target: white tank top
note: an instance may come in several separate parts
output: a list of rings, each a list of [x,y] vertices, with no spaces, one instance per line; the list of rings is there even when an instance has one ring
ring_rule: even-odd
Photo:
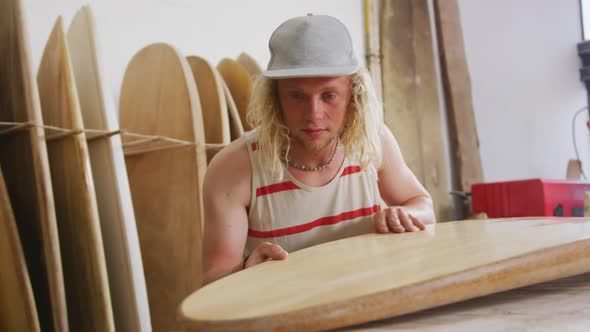
[[[373,233],[372,215],[381,208],[381,200],[378,188],[377,173],[374,167],[364,170],[356,163],[346,158],[335,177],[326,185],[319,187],[312,187],[304,184],[297,180],[285,169],[283,178],[279,180],[274,179],[270,171],[263,168],[257,155],[256,130],[246,133],[246,141],[252,169],[252,192],[248,215],[249,227],[245,253],[248,254],[261,243],[266,241],[277,244],[289,252],[326,242],[363,234]]]

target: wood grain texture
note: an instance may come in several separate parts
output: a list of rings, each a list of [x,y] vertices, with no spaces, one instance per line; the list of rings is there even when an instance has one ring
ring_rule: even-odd
[[[322,330],[350,325],[397,316],[506,290],[574,275],[590,272],[590,218],[525,218],[507,220],[461,221],[428,225],[426,231],[400,234],[372,234],[330,242],[291,253],[285,261],[270,261],[211,283],[193,294],[183,302],[180,309],[189,329],[213,331],[228,329],[247,331],[279,329],[283,331]]]
[[[242,124],[239,112],[227,85],[224,81],[222,82],[224,94],[226,101],[229,120],[230,126],[231,139],[232,141],[240,137],[245,133],[244,128]]]
[[[138,236],[120,135],[89,141],[88,147],[94,182],[104,246],[116,330],[123,331],[151,331],[148,301]],[[85,5],[76,14],[68,30],[67,37],[81,110],[84,127],[90,129],[109,131],[117,130],[119,126],[114,105],[108,94],[100,52],[95,35],[95,26],[91,8]]]
[[[234,60],[228,58],[224,58],[218,63],[217,68],[220,74],[227,85],[239,112],[242,125],[245,131],[251,130],[252,128],[247,120],[247,111],[251,93],[252,91],[252,79],[249,73],[241,64]]]
[[[383,89],[381,63],[382,59],[381,46],[381,38],[380,27],[381,19],[380,12],[381,12],[379,0],[364,0],[365,32],[366,56],[367,66],[376,91],[377,96],[380,102],[383,102]],[[379,117],[383,118],[382,112]]]
[[[396,136],[406,162],[410,168],[432,196],[435,214],[438,221],[448,221],[450,216],[450,198],[447,175],[448,171],[445,158],[445,147],[443,143],[442,117],[438,100],[437,78],[431,29],[427,0],[395,0],[383,2],[382,36],[384,97],[384,121]]]
[[[27,268],[10,201],[6,188],[1,169],[0,170],[0,260],[3,270],[0,274],[0,330],[5,331],[40,331],[39,322]]]
[[[590,324],[590,307],[587,302],[590,297],[590,274],[584,274],[565,278],[490,295],[462,302],[403,316],[347,328],[339,329],[338,332],[367,331],[377,332],[394,331],[449,332],[496,331],[539,331],[543,332],[564,331],[585,331]]]
[[[8,135],[0,136],[0,163],[3,168],[7,189],[11,199],[14,214],[21,240],[35,298],[40,324],[43,328],[59,331],[68,331],[67,313],[62,266],[51,181],[44,131],[38,126]],[[2,48],[0,55],[0,122],[29,122],[42,125],[37,85],[31,68],[28,39],[21,1],[17,0],[0,1],[0,44]]]
[[[114,331],[114,324],[104,251],[92,174],[85,134],[81,133],[52,141],[47,143],[51,176],[55,201],[68,307],[68,315],[70,328],[75,331]],[[44,124],[66,129],[83,129],[83,125],[75,83],[61,17],[56,22],[44,50],[37,78]]]
[[[244,67],[248,72],[253,80],[259,75],[263,72],[260,66],[257,62],[252,56],[245,52],[242,52],[236,59],[236,61]]]
[[[201,248],[203,211],[201,195],[206,163],[204,144],[205,136],[197,90],[189,65],[184,57],[174,48],[165,44],[152,44],[142,49],[132,58],[126,70],[120,96],[120,122],[122,127],[132,132],[149,135],[159,135],[199,143],[197,147],[171,149],[127,157],[126,162],[139,236],[145,273],[153,327],[154,331],[175,331],[180,328],[176,320],[177,308],[183,299],[201,285]]]
[[[215,67],[211,66],[207,60],[197,56],[188,56],[187,60],[195,80],[201,105],[201,109],[203,116],[203,120],[205,132],[205,142],[212,144],[227,144],[231,142],[230,127],[229,119],[223,84],[223,80],[217,71]],[[208,151],[207,156],[209,161],[213,157],[214,153]]]
[[[457,173],[455,177],[460,191],[470,192],[472,184],[483,181],[483,173],[479,147],[479,142],[473,109],[471,82],[465,51],[461,21],[457,0],[434,0],[434,10],[441,68],[441,73],[446,104],[450,140],[451,160]]]

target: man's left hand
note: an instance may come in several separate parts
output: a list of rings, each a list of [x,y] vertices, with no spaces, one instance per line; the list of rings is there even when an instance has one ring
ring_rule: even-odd
[[[393,206],[395,207],[390,207],[377,211],[373,216],[373,220],[376,232],[379,233],[387,233],[389,232],[400,233],[417,231],[426,229],[424,223],[410,213],[406,208],[399,206]]]

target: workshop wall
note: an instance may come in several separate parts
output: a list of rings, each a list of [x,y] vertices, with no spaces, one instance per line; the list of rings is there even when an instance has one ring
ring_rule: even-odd
[[[135,53],[148,44],[156,42],[166,42],[176,47],[185,55],[199,55],[215,65],[224,57],[236,58],[243,50],[253,56],[264,68],[269,60],[268,47],[268,40],[273,30],[286,19],[308,13],[332,15],[340,19],[350,30],[360,59],[364,62],[364,40],[362,6],[362,1],[354,0],[342,0],[316,1],[312,0],[282,1],[263,0],[253,1],[219,0],[212,1],[194,0],[58,0],[49,1],[24,0],[25,13],[29,27],[33,67],[37,68],[49,33],[58,15],[62,15],[66,28],[80,6],[88,3],[92,6],[96,20],[98,39],[102,47],[101,51],[114,96],[118,98],[122,78],[127,64]]]
[[[481,144],[480,148],[485,180],[491,181],[538,177],[549,178],[564,178],[568,159],[575,157],[572,141],[571,123],[574,112],[586,104],[586,93],[578,75],[580,65],[575,44],[581,40],[580,8],[577,0],[459,0],[468,62],[472,80],[474,111]],[[47,38],[57,16],[62,14],[67,28],[78,7],[89,2],[95,12],[99,42],[113,98],[117,100],[125,67],[133,55],[142,47],[152,42],[166,42],[175,46],[185,55],[200,55],[215,64],[224,57],[235,57],[242,51],[248,52],[264,67],[269,59],[267,41],[274,28],[287,18],[308,13],[329,14],[339,18],[350,28],[360,61],[365,62],[362,0],[241,1],[229,0],[205,1],[181,0],[91,0],[56,0],[52,1],[24,0],[25,14],[28,24],[33,65],[36,71]],[[586,171],[590,173],[590,137],[584,123],[588,115],[582,114],[576,126],[579,151]]]
[[[480,149],[485,180],[492,181],[540,177],[554,179],[565,179],[567,160],[575,157],[572,139],[572,118],[576,110],[586,105],[586,93],[578,72],[582,62],[578,58],[576,45],[582,39],[579,0],[459,0],[467,56],[472,82],[475,117],[480,139]],[[585,123],[588,118],[587,112],[578,116],[576,128],[578,147],[585,171],[590,172],[590,138]]]

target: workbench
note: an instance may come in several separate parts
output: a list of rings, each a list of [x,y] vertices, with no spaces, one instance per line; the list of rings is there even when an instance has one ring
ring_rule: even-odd
[[[340,332],[365,331],[404,331],[413,330],[423,332],[501,331],[590,331],[590,273],[512,290],[403,316],[336,330]]]

